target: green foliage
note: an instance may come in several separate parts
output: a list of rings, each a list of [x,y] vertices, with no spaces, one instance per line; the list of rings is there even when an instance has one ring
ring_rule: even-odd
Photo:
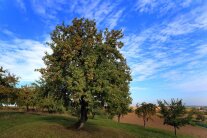
[[[22,86],[19,90],[17,104],[19,106],[26,106],[27,111],[28,111],[30,106],[34,107],[35,106],[37,105],[38,101],[37,96],[38,94],[36,90],[35,91],[35,87],[31,86],[29,86],[25,85],[27,86]]]
[[[131,81],[130,70],[126,63],[126,61],[119,51],[123,44],[119,39],[123,36],[122,32],[119,30],[110,30],[106,29],[102,32],[97,30],[95,21],[81,18],[83,19],[74,19],[71,25],[66,26],[64,23],[55,27],[57,28],[52,32],[51,37],[52,41],[48,44],[52,50],[52,54],[45,53],[44,61],[46,68],[38,69],[42,73],[42,77],[45,82],[45,89],[57,99],[63,100],[65,107],[72,107],[81,110],[80,114],[84,121],[86,121],[87,117],[85,112],[92,111],[97,108],[95,104],[99,103],[98,106],[104,106],[104,102],[112,107],[113,105],[122,106],[124,99],[127,105],[130,103],[129,82]],[[118,102],[121,98],[122,104]]]
[[[120,117],[124,115],[125,115],[130,112],[130,110],[129,106],[132,100],[131,97],[126,97],[125,98],[124,93],[120,93],[122,92],[116,94],[117,97],[116,98],[114,97],[110,97],[111,99],[111,101],[107,103],[106,110],[109,116],[109,118],[114,118],[112,117],[117,116],[118,118],[118,122],[120,122]]]
[[[107,103],[106,110],[108,114],[109,118],[113,118],[116,115],[118,118],[118,122],[120,122],[120,117],[127,114],[129,111],[129,105],[130,105],[132,100],[131,97],[128,96],[128,93],[125,93],[125,91],[122,92],[120,91],[117,93],[112,94]]]
[[[57,112],[61,113],[65,111],[65,109],[63,105],[62,101],[58,101],[53,98],[52,96],[47,96],[49,97],[46,97],[40,100],[38,105],[39,107],[40,108],[44,111],[45,108],[49,113],[53,113]]]
[[[14,75],[13,75],[6,70],[3,69],[3,67],[0,67],[0,105],[5,104],[14,104],[17,97],[17,89],[15,87],[17,83],[19,78]]]
[[[133,113],[134,111],[134,109],[131,105],[128,109],[129,114],[130,113]]]
[[[199,111],[199,109],[194,108],[190,110],[189,115],[190,113],[192,117],[193,115],[196,120],[197,121],[205,121],[205,113],[201,111]]]
[[[160,101],[158,101],[158,102],[160,109],[161,107],[160,112],[163,116],[164,120],[164,124],[170,125],[174,127],[175,134],[176,136],[176,129],[178,129],[183,126],[187,124],[189,124],[191,117],[192,116],[187,116],[186,113],[185,107],[182,102],[182,100],[178,100],[177,98],[177,100],[171,99],[171,103],[167,103],[164,99],[164,102]]]
[[[197,114],[196,119],[196,120],[201,121],[205,121],[205,115],[200,112],[200,113]]]
[[[156,105],[155,105],[151,103],[146,103],[144,102],[140,105],[136,104],[138,105],[136,105],[137,107],[135,111],[135,113],[136,113],[138,117],[142,117],[143,118],[144,126],[145,128],[146,124],[146,123],[149,119],[153,119],[151,117],[156,114]]]

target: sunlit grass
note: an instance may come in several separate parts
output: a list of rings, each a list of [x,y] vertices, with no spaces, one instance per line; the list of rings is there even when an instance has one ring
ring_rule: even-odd
[[[78,120],[76,118],[62,115],[56,115],[32,114],[20,112],[0,112],[0,137],[11,138],[11,137],[20,138],[29,138],[62,137],[60,138],[69,137],[98,137],[119,137],[128,138],[132,137],[155,138],[169,138],[174,137],[173,133],[171,132],[155,129],[149,128],[145,129],[141,126],[128,124],[118,123],[108,119],[104,119],[96,116],[96,119],[89,119],[82,131],[78,131],[70,127]],[[183,136],[179,135],[178,137],[190,137],[188,136]]]

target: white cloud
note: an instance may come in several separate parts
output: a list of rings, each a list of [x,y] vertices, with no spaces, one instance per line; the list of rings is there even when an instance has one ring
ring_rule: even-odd
[[[189,7],[192,2],[192,0],[187,0],[179,1],[173,0],[175,1],[169,0],[137,0],[137,2],[135,6],[135,9],[140,12],[143,13],[141,12],[149,13],[158,12],[162,14],[163,15],[167,13],[168,12],[175,12],[180,8],[185,8]]]
[[[7,29],[2,29],[1,32],[2,33],[10,37],[15,37],[15,34],[9,30]]]
[[[207,46],[206,48],[207,41],[197,38],[191,36],[193,33],[198,34],[206,30],[206,25],[205,21],[206,13],[206,6],[205,5],[193,9],[187,13],[180,14],[169,20],[166,20],[159,24],[156,24],[140,33],[127,35],[123,40],[126,45],[121,51],[127,59],[132,70],[133,80],[136,81],[143,81],[155,78],[161,78],[173,82],[180,81],[184,82],[187,81],[188,76],[195,75],[200,71],[202,72],[206,69],[207,61],[205,60],[207,57]],[[151,4],[148,0],[145,4]],[[200,18],[204,19],[201,22]]]
[[[196,74],[191,74],[191,77],[189,73],[188,77],[186,74],[185,76],[185,80],[183,77],[182,80],[178,81],[176,80],[177,83],[170,83],[171,87],[175,88],[180,91],[183,92],[191,92],[195,93],[199,92],[203,92],[207,94],[207,76],[206,74],[207,72],[201,72],[203,73],[196,72]]]
[[[138,0],[137,2],[136,9],[140,11],[141,12],[147,12],[152,11],[156,6],[157,8],[158,2],[155,1],[157,0]]]
[[[165,27],[161,30],[161,34],[164,35],[170,36],[181,35],[193,32],[199,29],[203,29],[206,30],[207,28],[207,14],[206,12],[207,8],[206,6],[202,6],[204,7],[201,7],[194,9],[191,11],[189,13],[178,16],[168,23],[166,27]]]
[[[150,77],[155,74],[160,66],[159,64],[155,63],[155,61],[151,59],[147,59],[142,62],[138,63],[137,64],[132,66],[132,74],[134,77],[135,78],[134,81],[142,81]]]
[[[74,10],[74,12],[76,12],[84,17],[92,19],[93,19],[95,16],[98,21],[105,17],[104,15],[109,14],[107,13],[111,11],[111,5],[108,4],[110,3],[105,3],[104,5],[100,5],[98,4],[102,1],[98,0],[96,1],[79,1],[79,2],[76,6]],[[95,10],[99,7],[100,8],[98,12],[96,13],[97,10]]]
[[[124,10],[122,10],[124,9],[117,11],[112,14],[111,13],[112,18],[111,16],[107,22],[109,26],[109,29],[113,29],[117,24],[118,21],[122,15]]]
[[[122,49],[121,50],[122,53],[128,58],[135,58],[140,57],[141,52],[140,54],[141,47],[140,49],[140,47],[144,42],[147,38],[148,37],[143,34],[138,35],[132,34],[129,35],[124,37],[122,41],[123,41],[126,46]]]
[[[205,45],[201,45],[197,47],[197,49],[196,53],[201,56],[203,56],[207,55],[207,44],[203,44]]]
[[[95,1],[88,0],[90,1],[80,1],[73,6],[73,12],[78,14],[79,16],[91,19],[95,19],[98,25],[103,24],[107,27],[111,29],[113,29],[117,24],[121,17],[122,17],[124,9],[122,8],[118,8],[119,2],[104,1],[98,0],[94,2]]]
[[[25,12],[26,10],[25,4],[24,4],[23,0],[16,0],[17,3],[20,8]]]
[[[97,24],[99,25],[103,24],[107,27],[111,29],[113,29],[117,24],[123,14],[123,9],[117,6],[121,3],[117,2],[96,0],[98,1],[87,0],[89,1],[82,0],[78,1],[69,1],[65,0],[57,1],[48,0],[46,1],[36,0],[32,0],[31,5],[32,3],[33,10],[45,20],[50,22],[58,19],[57,17],[59,12],[61,11],[63,13],[68,14],[66,15],[72,14],[79,17],[82,17],[90,19],[95,19]]]
[[[185,1],[181,2],[181,6],[186,7],[188,7],[192,2],[192,0],[183,0]]]
[[[195,18],[196,25],[195,23],[196,27],[205,29],[206,31],[207,29],[207,11],[206,13],[207,9],[207,6],[204,6],[203,9],[202,8],[199,12],[198,10],[198,14],[196,15],[198,15],[196,19]]]
[[[57,6],[59,5],[54,6],[53,11],[54,12],[49,12],[48,10],[50,9],[53,4],[52,5],[50,0],[47,1],[33,0],[30,2],[32,3],[32,7],[34,11],[35,12],[44,18],[54,19],[55,17],[56,11],[57,10],[56,7]]]
[[[0,59],[0,66],[2,66],[6,69],[7,69],[12,73],[13,73],[19,77],[21,77],[20,81],[23,81],[30,82],[38,79],[40,75],[39,73],[34,71],[36,69],[40,68],[44,66],[42,59],[43,55],[44,57],[44,52],[48,51],[49,52],[51,51],[50,48],[49,48],[43,44],[45,42],[40,42],[33,40],[16,38],[11,41],[1,41],[0,39],[0,52],[1,50]]]

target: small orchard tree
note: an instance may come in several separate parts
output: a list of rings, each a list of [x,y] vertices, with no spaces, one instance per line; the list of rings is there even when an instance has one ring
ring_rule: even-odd
[[[89,110],[94,107],[98,108],[93,105],[99,102],[100,106],[104,106],[104,103],[114,102],[109,98],[113,96],[115,101],[117,97],[112,95],[121,92],[126,99],[130,94],[128,90],[129,84],[131,80],[130,70],[126,63],[126,60],[120,52],[120,48],[122,48],[123,44],[119,39],[123,37],[121,30],[110,30],[106,29],[103,31],[98,31],[95,21],[86,19],[79,19],[75,18],[70,26],[64,24],[56,26],[56,29],[52,32],[51,37],[52,42],[47,43],[52,50],[51,54],[46,53],[46,54],[43,60],[46,65],[46,68],[39,69],[42,75],[42,77],[46,83],[45,87],[47,87],[48,91],[52,95],[57,99],[63,100],[65,107],[71,107],[76,109],[80,109],[79,120],[77,124],[78,129],[82,128],[88,117]]]
[[[119,91],[113,91],[114,94],[110,95],[112,96],[108,98],[106,110],[108,113],[111,119],[112,118],[115,116],[117,116],[118,122],[120,122],[121,116],[125,115],[130,111],[129,106],[130,105],[132,100],[130,96],[129,98],[129,95],[125,95],[128,94],[123,91],[123,93],[120,89]]]
[[[42,100],[41,98],[38,104],[39,108],[43,109],[41,110],[44,111],[44,109],[47,109],[47,112],[52,113],[58,112],[61,113],[65,111],[64,107],[63,106],[62,101],[54,99],[54,97],[50,96],[46,96],[48,97],[42,97]]]
[[[133,113],[134,111],[134,109],[131,105],[128,110],[129,113]]]
[[[14,75],[10,73],[6,70],[3,69],[3,67],[0,67],[0,105],[3,104],[14,104],[16,102],[17,94],[16,84],[17,84],[19,78]]]
[[[27,111],[29,111],[29,107],[32,106],[32,107],[36,106],[36,105],[38,101],[37,100],[37,92],[35,88],[36,87],[26,85],[24,86],[23,86],[19,89],[18,98],[17,104],[20,106],[25,106]]]
[[[140,105],[137,104],[136,106],[137,108],[135,109],[135,113],[136,113],[138,117],[142,117],[143,118],[144,126],[145,127],[146,127],[146,123],[147,123],[149,119],[153,119],[151,117],[156,114],[156,105],[155,105],[151,103],[146,103],[144,102]]]
[[[170,125],[174,127],[174,133],[176,136],[177,132],[175,131],[181,127],[187,124],[189,124],[191,117],[187,115],[185,106],[183,105],[182,100],[176,99],[178,100],[172,99],[171,98],[171,103],[166,102],[165,100],[163,101],[158,101],[158,103],[160,108],[160,112],[162,115],[164,119],[164,124]]]

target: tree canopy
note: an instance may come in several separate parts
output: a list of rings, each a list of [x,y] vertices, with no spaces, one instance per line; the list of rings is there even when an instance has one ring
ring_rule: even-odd
[[[65,107],[69,106],[74,107],[80,106],[80,119],[77,127],[82,127],[87,120],[87,114],[89,109],[93,109],[94,105],[104,106],[107,102],[107,105],[112,107],[117,100],[121,99],[130,99],[129,84],[131,80],[130,70],[126,63],[126,60],[120,52],[123,44],[120,40],[123,36],[121,30],[113,30],[109,31],[107,28],[103,31],[98,31],[95,21],[82,18],[80,19],[75,18],[70,26],[64,24],[56,26],[56,29],[51,34],[51,42],[47,43],[52,48],[52,54],[47,53],[43,59],[46,67],[38,70],[42,73],[42,78],[45,80],[47,88],[52,95],[57,99],[63,100]],[[131,100],[128,101],[122,104],[130,105]]]
[[[19,78],[12,74],[6,70],[3,69],[3,67],[0,67],[0,105],[5,104],[9,104],[14,103],[15,98],[17,97],[17,93],[15,92],[17,92],[15,88]]]
[[[176,130],[183,126],[187,124],[189,124],[189,122],[191,118],[190,116],[187,116],[186,112],[185,107],[182,102],[182,100],[176,99],[178,100],[172,99],[171,98],[171,103],[166,102],[165,99],[162,103],[162,101],[158,101],[158,103],[160,107],[160,112],[163,116],[164,120],[164,124],[170,125],[174,127],[174,132],[176,136]]]
[[[136,113],[138,117],[142,117],[143,118],[144,126],[144,127],[146,126],[146,122],[150,119],[152,119],[151,117],[156,114],[156,105],[155,105],[151,103],[146,103],[144,102],[140,105],[137,104],[137,109],[136,107],[135,113]]]
[[[118,122],[120,122],[120,117],[126,114],[130,111],[129,107],[129,103],[130,104],[132,100],[131,97],[127,96],[127,93],[123,93],[119,92],[115,94],[110,97],[109,98],[106,109],[107,113],[109,113],[110,118],[114,117],[116,115],[118,119]]]

